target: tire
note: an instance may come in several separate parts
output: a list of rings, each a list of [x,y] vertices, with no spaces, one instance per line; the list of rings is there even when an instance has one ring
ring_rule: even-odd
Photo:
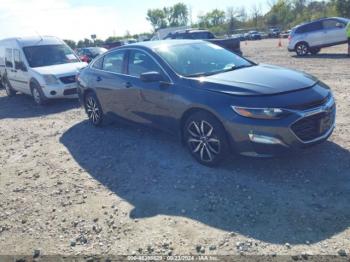
[[[45,97],[41,88],[37,83],[33,83],[32,85],[31,83],[31,91],[34,102],[38,105],[45,105],[47,102],[47,98]]]
[[[309,52],[310,51],[309,48],[308,44],[303,42],[302,43],[298,43],[296,46],[296,54],[299,56],[306,56]]]
[[[8,97],[12,97],[16,95],[16,91],[12,88],[10,83],[9,82],[5,77],[2,82],[5,89],[6,93]]]
[[[226,132],[220,121],[215,117],[211,114],[204,111],[199,111],[189,116],[184,125],[183,128],[184,141],[190,153],[200,164],[211,167],[216,166],[226,157],[229,151],[229,146]]]
[[[103,111],[99,101],[97,97],[94,92],[90,92],[88,93],[87,93],[84,100],[84,104],[85,110],[88,116],[89,120],[92,125],[97,127],[102,125],[104,117]]]
[[[319,48],[310,48],[310,52],[312,55],[316,55],[322,50]]]

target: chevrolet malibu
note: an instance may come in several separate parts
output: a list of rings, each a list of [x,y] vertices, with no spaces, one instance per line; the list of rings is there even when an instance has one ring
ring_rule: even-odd
[[[93,125],[100,126],[107,117],[112,116],[162,129],[178,136],[194,158],[202,164],[209,166],[218,165],[231,151],[248,156],[272,156],[301,149],[327,140],[334,128],[335,120],[335,102],[329,87],[314,77],[304,73],[280,67],[252,62],[216,45],[207,42],[191,40],[171,40],[140,43],[114,49],[97,58],[78,75],[78,93],[89,119]]]

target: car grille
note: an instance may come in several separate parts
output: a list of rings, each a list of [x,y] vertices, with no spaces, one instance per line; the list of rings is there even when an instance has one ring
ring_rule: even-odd
[[[76,81],[76,76],[74,75],[69,76],[61,77],[60,80],[62,83],[67,84],[75,83]]]
[[[329,93],[329,95],[321,99],[312,101],[307,103],[294,105],[287,108],[298,110],[305,110],[318,107],[323,105],[324,104],[330,99],[331,95]]]
[[[325,112],[321,112],[301,119],[294,123],[291,127],[292,130],[298,138],[304,142],[309,142],[325,135],[333,127],[335,119],[335,103],[329,110]]]
[[[72,89],[68,89],[64,90],[63,95],[65,95],[65,96],[77,94],[77,88],[70,88]]]

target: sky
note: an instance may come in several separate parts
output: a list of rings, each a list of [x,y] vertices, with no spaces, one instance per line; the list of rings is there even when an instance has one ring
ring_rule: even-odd
[[[191,8],[194,22],[198,14],[202,14],[215,8],[225,10],[229,7],[240,7],[245,6],[248,12],[254,4],[262,6],[263,11],[267,11],[267,0],[222,0],[218,1],[212,0],[154,0],[150,1],[130,0],[0,0],[0,38],[40,35],[51,35],[59,37],[63,39],[71,39],[76,41],[85,38],[90,38],[91,34],[96,34],[98,38],[104,40],[109,36],[114,36],[123,35],[128,31],[133,34],[151,31],[152,27],[146,19],[147,10],[151,8],[161,8],[165,6],[170,6],[178,2],[183,2]]]

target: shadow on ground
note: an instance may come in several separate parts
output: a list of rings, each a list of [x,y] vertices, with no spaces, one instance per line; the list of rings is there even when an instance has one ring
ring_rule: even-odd
[[[292,57],[300,59],[321,59],[319,58],[328,59],[346,59],[350,60],[350,58],[347,54],[333,53],[320,53],[316,55],[299,56],[295,55],[292,56]]]
[[[54,114],[66,111],[75,108],[79,107],[79,103],[77,99],[64,99],[50,100],[45,106],[40,106],[35,104],[32,97],[27,95],[20,94],[16,94],[14,97],[0,96],[0,119],[13,118],[26,118],[37,117],[47,115]]]
[[[267,159],[256,159],[234,156],[228,159],[221,167],[212,169],[201,166],[194,161],[176,139],[156,131],[145,129],[137,129],[118,124],[95,129],[86,122],[81,122],[64,133],[60,141],[70,152],[79,165],[89,172],[91,176],[117,195],[134,206],[130,214],[130,218],[142,218],[155,216],[161,214],[186,217],[218,229],[235,232],[267,242],[280,244],[288,242],[294,244],[315,243],[331,237],[347,229],[350,224],[350,211],[349,207],[350,191],[350,154],[348,150],[332,142],[328,142],[299,154],[281,158]]]

